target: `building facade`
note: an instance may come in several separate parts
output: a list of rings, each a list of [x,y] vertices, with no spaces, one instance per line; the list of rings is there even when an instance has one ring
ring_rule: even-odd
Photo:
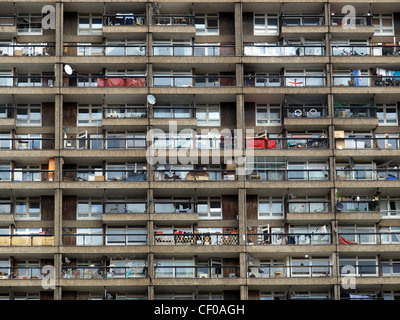
[[[315,1],[242,0],[238,1],[132,1],[62,0],[57,2],[0,0],[0,299],[82,300],[87,299],[215,299],[231,300],[306,299],[398,299],[400,295],[400,135],[398,109],[400,98],[400,4],[399,0]],[[234,147],[235,155],[227,160],[226,154]]]

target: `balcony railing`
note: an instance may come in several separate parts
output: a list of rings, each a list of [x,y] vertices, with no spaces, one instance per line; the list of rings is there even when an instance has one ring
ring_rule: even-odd
[[[105,266],[83,267],[63,267],[62,272],[62,278],[65,279],[117,279],[140,278],[148,278],[148,270],[147,266],[141,265],[134,265],[132,266],[123,267],[121,266],[111,266],[103,267]]]
[[[259,143],[256,138],[246,138],[246,149],[288,149],[292,150],[307,149],[329,149],[329,138],[270,138],[264,142]]]
[[[367,137],[363,138],[359,137],[357,138],[351,137],[346,138],[336,138],[336,148],[340,147],[343,149],[376,149],[380,150],[385,149],[400,149],[400,138],[377,138]]]
[[[325,46],[319,45],[244,45],[244,56],[280,56],[284,57],[293,56],[325,56]]]
[[[146,23],[146,14],[144,13],[138,13],[140,14],[132,13],[119,13],[117,14],[107,14],[103,15],[103,26],[126,26],[141,25],[145,25]]]
[[[54,149],[54,144],[55,138],[32,138],[30,137],[24,138],[0,138],[0,149],[3,150],[9,149],[10,150],[47,150]]]
[[[37,279],[43,279],[44,275],[42,273],[42,267],[36,266],[17,266],[15,267],[1,267],[0,270],[0,280],[3,279],[28,279],[32,280]]]
[[[378,244],[376,245],[384,244],[391,244],[400,245],[400,233],[396,232],[392,232],[390,233],[386,232],[374,233],[375,232],[354,233],[338,232],[338,244]]]
[[[329,181],[329,170],[325,169],[310,169],[306,170],[300,169],[258,169],[246,176],[246,181]]]
[[[283,107],[283,109],[284,117],[293,118],[326,118],[328,115],[328,106],[306,106],[287,105]]]
[[[212,87],[235,86],[236,84],[236,75],[220,75],[216,74],[214,75],[153,75],[153,86],[156,87]]]
[[[342,275],[346,275],[360,277],[396,277],[400,276],[400,273],[396,270],[399,270],[400,264],[396,263],[391,263],[393,264],[382,262],[384,263],[373,264],[369,262],[362,263],[360,262],[358,263],[343,261],[339,267],[339,273]],[[354,268],[350,271],[355,271],[350,274],[349,271],[349,267]],[[343,270],[344,267],[348,270]]]
[[[365,212],[370,213],[375,213],[380,211],[380,205],[379,201],[360,200],[358,201],[341,201],[336,205],[336,209],[340,212],[353,213],[361,213]]]
[[[38,75],[20,75],[14,76],[0,75],[0,87],[53,87],[55,82],[55,76],[49,75],[44,76]]]
[[[146,213],[147,211],[147,202],[145,201],[123,201],[125,202],[117,201],[107,201],[103,203],[105,209],[105,213],[114,214],[125,214]]]
[[[162,200],[158,201],[154,201],[154,213],[170,214],[171,213],[196,213],[197,211],[197,204],[198,202],[186,200],[177,200],[173,201]]]
[[[294,265],[290,266],[282,265],[253,265],[248,267],[248,277],[255,278],[278,278],[301,277],[333,277],[333,265],[307,265]]]
[[[159,25],[186,26],[194,26],[195,24],[195,17],[194,15],[182,14],[154,14],[152,18],[152,24],[155,25]]]
[[[54,181],[54,175],[55,171],[53,170],[30,169],[20,169],[8,170],[0,169],[0,181],[24,182],[31,181]]]
[[[154,181],[230,181],[237,180],[236,170],[217,169],[180,169],[173,169],[169,170],[161,169],[155,169],[153,177]]]
[[[285,14],[281,16],[282,26],[323,26],[325,23],[325,18],[323,14],[306,14],[302,15],[290,14]]]
[[[211,137],[203,136],[188,136],[184,135],[180,136],[168,136],[167,134],[164,136],[158,136],[154,137],[153,142],[149,148],[162,150],[163,149],[181,149],[185,148],[189,149],[210,150],[231,150],[237,145],[237,141],[236,136],[233,137],[228,135],[224,136]]]
[[[248,244],[263,245],[321,245],[332,244],[332,238],[330,233],[248,233],[247,238]]]
[[[366,105],[364,106],[334,106],[334,117],[337,118],[377,118],[376,106],[370,106]]]
[[[142,149],[146,149],[146,136],[134,137],[130,136],[124,137],[125,136],[91,138],[83,137],[77,137],[73,135],[68,135],[71,137],[63,138],[63,149],[75,149],[98,150],[123,150]]]
[[[154,239],[154,244],[159,245],[239,245],[239,238],[238,234],[210,233],[159,233],[155,232]]]
[[[146,55],[146,44],[134,44],[112,45],[102,45],[92,44],[88,45],[86,44],[73,44],[75,45],[68,44],[64,44],[64,55],[69,55],[76,50],[76,55],[79,56],[142,56]]]
[[[292,75],[288,76],[278,75],[264,75],[261,74],[257,75],[244,75],[244,85],[251,87],[288,87],[326,87],[326,75],[312,75],[307,76],[301,75]]]
[[[376,169],[370,169],[364,168],[356,169],[336,169],[336,176],[337,180],[395,180],[399,180],[399,173],[400,169],[396,168]]]
[[[10,201],[11,202],[4,201],[0,201],[0,215],[5,214],[5,215],[9,214],[13,214],[14,212],[14,202]]]
[[[55,244],[54,239],[54,235],[40,234],[34,234],[29,235],[0,235],[0,246],[52,246]]]
[[[147,107],[143,106],[144,107],[138,107],[134,106],[130,107],[124,107],[120,106],[116,107],[112,106],[105,106],[103,109],[103,119],[120,118],[147,118]]]
[[[14,45],[8,44],[0,44],[0,56],[55,56],[55,45],[45,44],[36,45],[32,44],[18,44]]]
[[[326,201],[327,202],[315,201],[291,201],[286,203],[287,207],[287,212],[290,213],[322,213],[331,212],[331,206],[330,202]]]
[[[370,76],[364,75],[356,75],[352,76],[348,75],[332,75],[333,81],[333,86],[343,86],[366,87],[371,87],[373,86],[378,87],[382,87],[399,86],[400,82],[400,76],[396,74],[397,75],[386,76],[382,76],[374,75]]]
[[[155,274],[155,278],[236,278],[240,276],[240,266],[158,266],[158,265],[154,267]]]
[[[202,44],[186,45],[184,44],[180,45],[176,44],[172,45],[161,45],[153,44],[153,55],[156,56],[235,56],[235,45],[218,45]]]
[[[353,17],[351,17],[344,15],[340,14],[336,14],[333,16],[331,16],[331,25],[334,26],[348,26],[350,27],[353,23],[355,27],[373,26],[372,25],[372,16],[368,15],[357,15]]]
[[[331,46],[332,54],[334,56],[400,56],[400,46],[391,44],[385,45],[342,45],[338,44]]]
[[[14,119],[15,115],[15,109],[17,108],[10,103],[3,103],[0,107],[0,120],[3,119]]]
[[[136,75],[128,76],[121,75],[115,76],[93,75],[72,75],[70,76],[64,76],[64,87],[145,87],[147,84],[145,75],[141,75],[135,76]]]
[[[102,246],[104,245],[109,246],[122,245],[120,246],[139,245],[143,245],[147,244],[147,234],[143,233],[122,234],[112,233],[103,234],[101,233],[95,233],[89,234],[81,233],[79,234],[63,234],[62,237],[63,245],[70,246]]]
[[[15,26],[16,24],[16,16],[11,14],[7,15],[6,14],[2,14],[1,16],[0,14],[0,26]]]
[[[147,181],[147,171],[140,169],[135,170],[111,169],[107,169],[103,170],[101,169],[97,170],[91,169],[63,169],[63,181],[87,181],[91,182],[100,181],[116,182],[129,181]]]
[[[190,106],[185,106],[181,107],[175,106],[170,107],[168,106],[153,106],[153,114],[152,118],[157,119],[192,119],[196,118],[196,107]]]

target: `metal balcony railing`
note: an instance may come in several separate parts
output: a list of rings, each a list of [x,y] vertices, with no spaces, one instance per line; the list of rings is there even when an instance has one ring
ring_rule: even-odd
[[[166,200],[161,200],[157,201],[154,201],[154,213],[170,214],[171,213],[197,213],[197,203],[199,203],[195,201],[183,200],[168,201]]]
[[[279,44],[271,45],[248,44],[243,47],[244,56],[276,56],[280,57],[299,56],[325,56],[325,46],[321,45],[281,45]]]
[[[246,149],[288,149],[292,150],[307,149],[329,149],[329,138],[313,138],[270,138],[264,142],[260,143],[257,142],[258,138],[247,138],[246,145]]]
[[[331,19],[331,25],[334,26],[348,26],[353,25],[356,27],[372,26],[372,15],[355,15],[354,18],[346,15],[340,14],[336,14],[331,16],[330,21]]]
[[[236,278],[240,276],[240,267],[238,266],[179,266],[162,266],[156,265],[154,268],[155,274],[155,278],[209,278],[213,279],[220,278]]]
[[[42,267],[36,266],[16,266],[14,267],[1,267],[0,270],[0,280],[5,279],[23,279],[27,280],[27,279],[31,280],[38,279],[43,279],[44,275],[42,273]]]
[[[339,180],[399,180],[399,173],[400,169],[396,168],[369,169],[365,168],[356,169],[336,169],[336,179]]]
[[[319,264],[313,265],[306,264],[304,265],[252,265],[248,267],[248,277],[253,278],[278,278],[301,277],[308,277],[312,278],[317,277],[333,277],[333,270],[334,266],[325,264],[317,265]]]
[[[255,86],[256,87],[326,87],[326,75],[287,75],[287,76],[276,74],[277,75],[258,74],[256,75],[244,75],[244,85],[251,87]]]
[[[246,176],[246,181],[329,181],[329,169],[310,169],[306,170],[300,169],[257,169],[250,174]]]
[[[0,235],[0,246],[51,246],[55,244],[54,239],[54,235],[42,234],[19,235],[13,235],[9,234],[11,235]]]
[[[379,245],[400,245],[400,232],[378,232],[380,233],[372,232],[338,232],[338,244],[344,244],[342,245],[353,244]]]
[[[128,76],[122,75],[114,76],[106,75],[108,76],[100,75],[82,75],[76,75],[64,76],[64,87],[120,87],[144,87],[147,85],[146,76],[144,75],[136,75]]]
[[[332,75],[333,82],[333,86],[343,86],[366,87],[385,87],[398,86],[400,83],[400,76],[396,74],[396,75],[385,76],[379,75]]]
[[[157,119],[162,119],[160,118],[169,119],[192,119],[196,118],[196,107],[192,106],[185,106],[181,107],[175,106],[170,107],[168,106],[163,106],[159,105],[161,106],[153,106],[153,113],[152,118]]]
[[[105,201],[107,202],[103,202],[104,208],[104,213],[115,214],[125,214],[146,213],[147,211],[147,202],[145,201]]]
[[[331,205],[329,201],[321,202],[323,201],[291,201],[286,203],[286,207],[287,207],[286,211],[289,213],[324,213],[331,212]]]
[[[192,170],[177,169],[165,170],[155,169],[153,179],[155,181],[230,181],[237,180],[236,170],[217,169],[190,169]]]
[[[118,245],[122,246],[137,245],[147,245],[147,234],[143,233],[133,233],[129,234],[117,233],[105,233],[107,234],[100,233],[84,234],[86,233],[72,234],[66,234],[66,233],[62,235],[62,239],[63,245],[70,246],[113,246]]]
[[[239,237],[237,233],[233,234],[215,233],[161,233],[155,232],[154,239],[154,244],[159,245],[239,245]]]
[[[133,170],[135,169],[98,169],[99,170],[91,169],[63,169],[63,181],[87,181],[91,182],[100,181],[116,182],[131,181],[147,181],[147,172],[142,169]]]
[[[63,49],[64,55],[72,55],[71,53],[75,51],[77,56],[142,56],[146,55],[146,44],[131,44],[113,45],[91,44],[63,44]]]
[[[180,149],[185,148],[189,149],[210,150],[232,150],[237,145],[237,141],[236,136],[228,135],[224,135],[215,137],[199,136],[195,136],[195,137],[187,135],[178,136],[170,136],[166,133],[165,136],[155,136],[151,145],[150,148],[155,149]]]
[[[0,169],[0,181],[20,182],[37,181],[53,181],[55,172],[54,170],[27,169],[20,169],[8,170]]]
[[[365,200],[354,201],[344,200],[346,201],[341,201],[336,205],[336,209],[340,212],[353,213],[363,213],[367,212],[376,213],[380,211],[380,205],[379,201]]]
[[[73,135],[69,135],[67,138],[63,137],[63,149],[76,149],[99,150],[121,150],[142,149],[146,149],[146,138],[144,134],[141,136],[136,137],[132,136],[128,136],[124,137],[123,135],[103,137],[82,137]]]
[[[195,24],[195,15],[181,14],[154,14],[152,17],[152,24],[155,25],[163,25],[182,26],[194,26]]]
[[[143,107],[134,106],[130,107],[118,106],[105,106],[103,109],[103,119],[120,118],[147,118],[147,107],[143,106]]]
[[[0,26],[15,26],[16,24],[16,16],[12,14],[3,14],[1,15],[0,16]]]
[[[41,76],[43,75],[18,75],[14,76],[0,75],[0,87],[53,87],[55,82],[55,76],[51,75]]]
[[[325,16],[322,14],[304,14],[300,15],[292,14],[285,14],[281,16],[282,26],[323,26],[325,23]]]
[[[54,149],[55,138],[40,138],[22,137],[20,138],[0,138],[0,149],[3,150],[9,149],[10,150],[49,150]]]
[[[145,25],[146,23],[146,14],[144,13],[119,13],[117,14],[107,14],[103,15],[103,26],[124,26]]]
[[[212,87],[235,86],[236,84],[236,75],[221,75],[217,74],[209,75],[168,75],[154,74],[153,77],[153,86],[156,87]]]
[[[153,55],[156,56],[235,56],[235,45],[221,45],[199,44],[195,44],[191,45],[187,44],[183,44],[163,45],[153,44]]]
[[[324,233],[319,233],[247,233],[247,240],[248,244],[263,245],[323,245],[332,244],[332,233]]]
[[[0,56],[55,56],[55,45],[49,44],[18,44],[14,45],[8,44],[0,44]],[[0,19],[1,21],[1,16]]]
[[[376,119],[377,117],[377,107],[375,106],[370,106],[367,105],[363,106],[334,106],[334,117],[337,118],[372,118]]]
[[[392,44],[384,45],[347,45],[335,44],[331,46],[331,51],[333,56],[396,56],[400,55],[400,46]]]
[[[283,115],[284,117],[293,118],[324,118],[328,117],[328,106],[315,106],[289,105],[285,105],[283,108]]]
[[[335,138],[337,149],[339,146],[343,149],[375,149],[379,150],[386,149],[400,149],[400,138],[391,137],[385,138],[377,138],[367,137],[363,138],[359,137],[355,138],[356,137],[349,137],[345,138]]]
[[[121,266],[113,266],[109,266],[77,267],[63,267],[62,272],[62,279],[117,279],[140,278],[148,278],[148,267],[144,265],[136,265],[123,267]]]

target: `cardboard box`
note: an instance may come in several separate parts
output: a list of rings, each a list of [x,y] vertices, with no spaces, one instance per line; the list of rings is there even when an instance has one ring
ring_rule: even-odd
[[[23,50],[15,50],[14,52],[14,56],[23,56]]]

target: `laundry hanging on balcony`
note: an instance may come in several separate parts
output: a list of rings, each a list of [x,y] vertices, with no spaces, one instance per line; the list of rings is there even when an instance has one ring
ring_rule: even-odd
[[[348,240],[341,236],[340,237],[340,244],[358,244],[357,242],[353,242]]]
[[[360,79],[361,74],[361,70],[357,69],[358,70],[353,70],[353,74],[354,78],[353,77],[354,86],[360,86],[360,82],[361,78]]]

